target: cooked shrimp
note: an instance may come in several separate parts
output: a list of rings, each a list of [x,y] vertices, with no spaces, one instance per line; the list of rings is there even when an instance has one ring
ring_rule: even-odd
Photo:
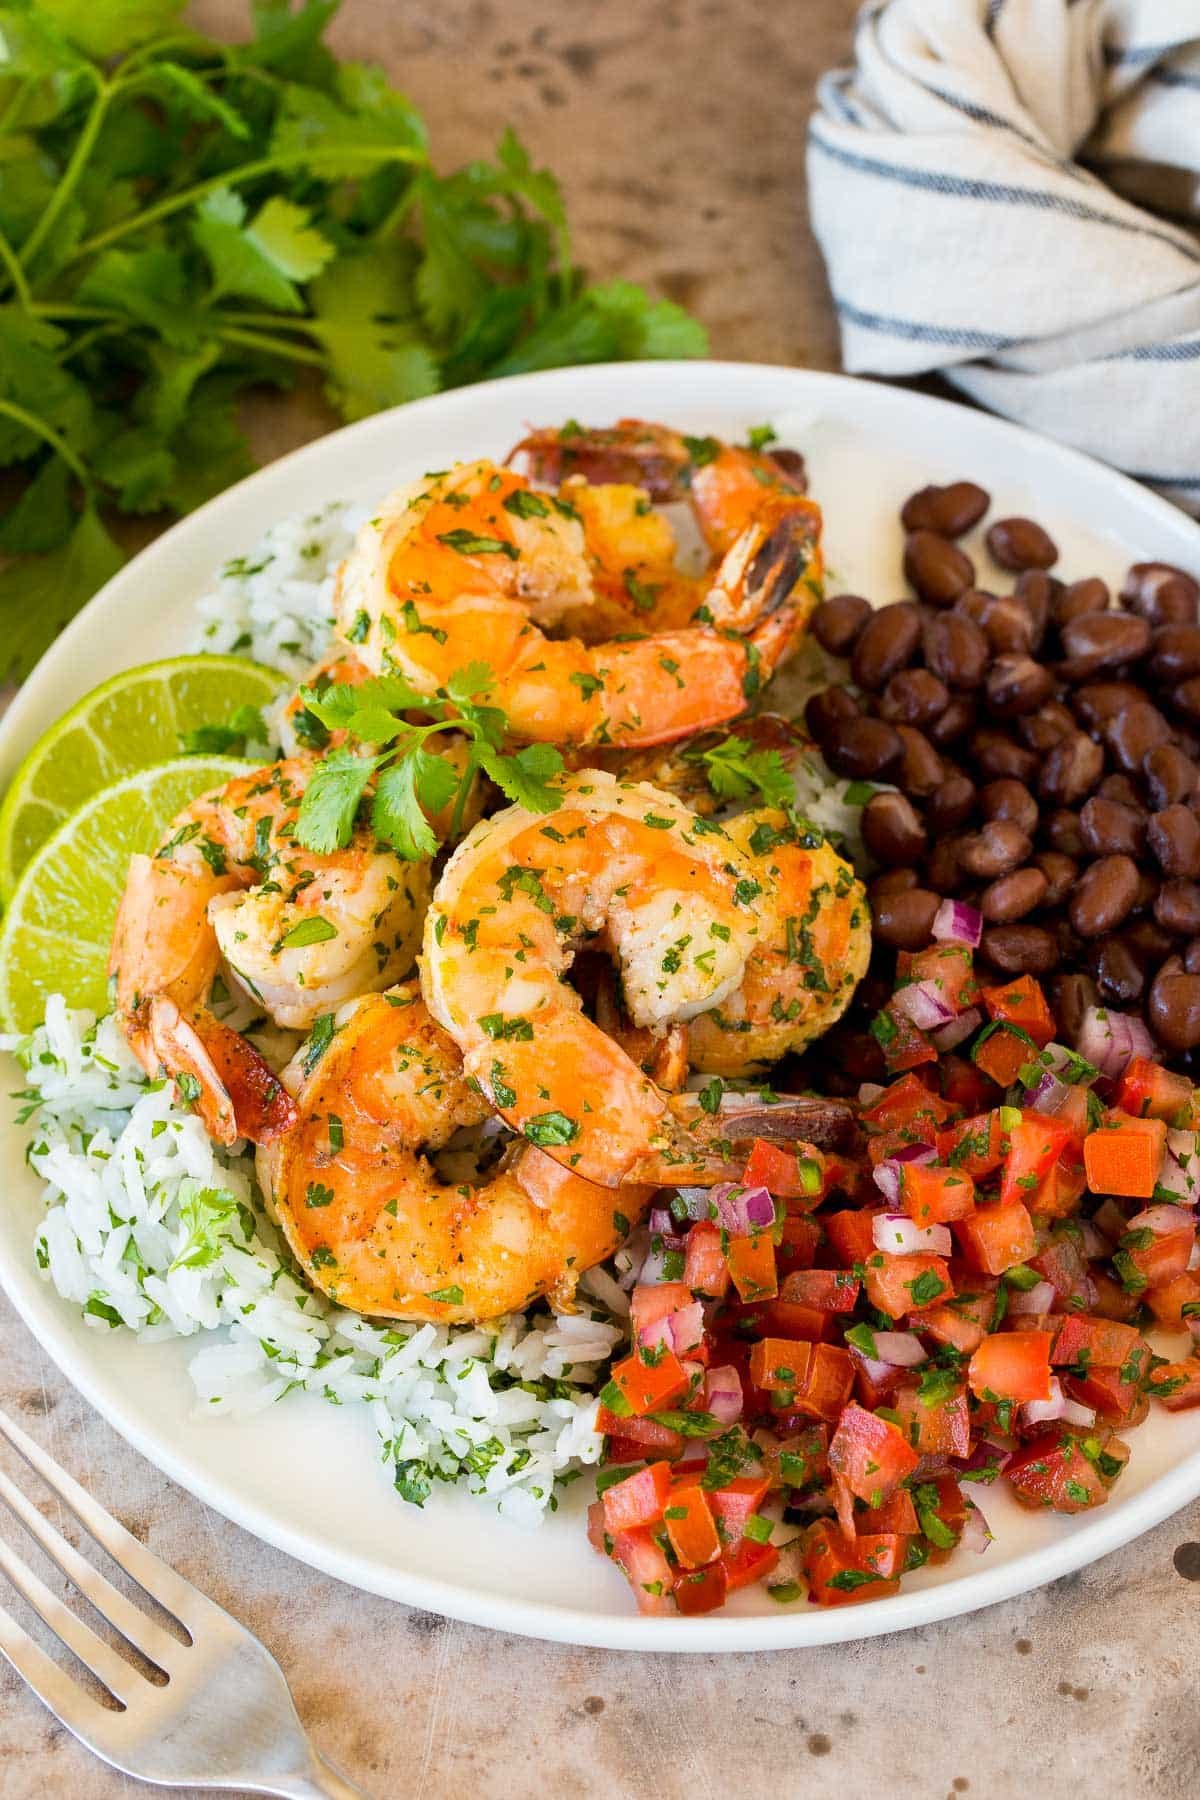
[[[598,1188],[528,1143],[520,1144],[479,1187],[441,1182],[423,1153],[443,1147],[459,1127],[477,1124],[490,1110],[465,1074],[457,1045],[430,1017],[415,985],[356,1000],[337,1014],[328,1047],[305,1046],[283,1077],[294,1090],[297,1120],[292,1130],[258,1153],[259,1175],[294,1253],[316,1285],[345,1307],[377,1316],[449,1323],[484,1320],[521,1309],[543,1294],[559,1307],[569,1307],[578,1277],[610,1254],[646,1210],[652,1187]]]
[[[687,1052],[693,1069],[732,1078],[753,1076],[825,1032],[844,1011],[866,968],[870,952],[869,913],[863,889],[850,867],[814,829],[790,822],[782,812],[760,808],[725,822],[730,839],[753,860],[763,892],[759,904],[762,928],[739,986],[725,999],[692,1021]]]
[[[564,980],[577,947],[587,940],[600,941],[620,966],[625,1004],[634,1026],[660,1031],[724,1001],[740,985],[758,937],[761,888],[752,861],[717,824],[698,820],[670,796],[643,784],[624,784],[601,771],[584,771],[562,778],[563,805],[549,816],[511,807],[476,826],[447,863],[426,918],[421,980],[429,1010],[459,1044],[467,1073],[509,1124],[570,1168],[606,1187],[637,1180],[718,1179],[728,1163],[729,1119],[706,1116],[696,1097],[667,1095],[583,1012],[578,994]],[[818,1124],[795,1133],[815,1139]]]
[[[302,1030],[350,996],[387,986],[412,967],[430,887],[428,865],[400,860],[361,827],[346,850],[323,856],[300,848],[294,837],[298,810],[313,762],[294,758],[259,769],[197,799],[175,819],[169,837],[154,856],[133,856],[116,923],[110,961],[123,1028],[134,1052],[149,1073],[170,1072],[184,1096],[194,1101],[212,1137],[226,1144],[243,1135],[260,1141],[285,1125],[291,1110],[286,1095],[252,1046],[213,1018],[207,1002],[222,960],[233,978],[281,1025]]]
[[[372,669],[399,669],[421,693],[437,692],[464,663],[482,659],[492,673],[491,693],[517,739],[581,745],[662,743],[724,722],[738,714],[796,644],[819,592],[819,511],[795,491],[757,486],[757,507],[740,518],[716,570],[689,588],[687,613],[658,595],[630,567],[633,597],[688,623],[638,636],[643,620],[613,609],[613,571],[590,550],[584,519],[570,502],[535,492],[520,474],[477,461],[394,492],[366,525],[339,573],[336,600],[338,631]],[[592,523],[606,557],[636,521],[636,515],[618,526],[608,518],[609,539]],[[624,627],[619,638],[587,642],[615,622]],[[660,585],[688,582],[668,565]],[[578,635],[550,637],[556,625]]]

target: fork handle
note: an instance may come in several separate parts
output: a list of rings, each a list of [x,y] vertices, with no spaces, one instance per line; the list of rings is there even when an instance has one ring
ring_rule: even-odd
[[[308,1770],[302,1774],[281,1780],[265,1791],[288,1800],[372,1800],[366,1791],[343,1778],[334,1767],[310,1748],[311,1763]]]

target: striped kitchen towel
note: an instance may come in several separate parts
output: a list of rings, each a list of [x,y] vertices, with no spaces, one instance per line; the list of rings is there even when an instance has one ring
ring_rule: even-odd
[[[824,76],[809,136],[808,173],[813,225],[826,257],[848,371],[905,376],[936,369],[975,400],[1120,466],[1192,510],[1200,511],[1200,37],[1200,0],[871,0],[858,17],[854,66]]]

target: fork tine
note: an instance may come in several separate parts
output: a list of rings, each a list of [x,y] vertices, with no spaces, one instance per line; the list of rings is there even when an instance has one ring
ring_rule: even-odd
[[[102,1729],[112,1716],[52,1660],[4,1608],[0,1606],[0,1651],[46,1706],[74,1733],[93,1749],[91,1734]]]
[[[230,1622],[229,1615],[155,1555],[94,1500],[0,1408],[0,1433],[58,1496],[62,1499],[91,1536],[141,1588],[189,1630],[189,1616],[196,1623]]]
[[[105,1642],[57,1596],[8,1544],[0,1539],[0,1571],[60,1640],[104,1685],[122,1704],[129,1705],[138,1687],[147,1686],[141,1674]]]
[[[142,1654],[168,1673],[173,1653],[180,1653],[185,1647],[138,1608],[83,1557],[40,1512],[4,1471],[0,1469],[0,1499],[91,1605]]]

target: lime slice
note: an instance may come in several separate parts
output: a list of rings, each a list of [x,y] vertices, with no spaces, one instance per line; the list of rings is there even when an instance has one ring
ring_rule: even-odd
[[[192,756],[159,763],[97,792],[53,833],[26,865],[0,927],[0,1018],[7,1029],[29,1031],[42,1020],[47,995],[60,991],[71,1004],[102,1012],[107,1004],[107,964],[113,926],[131,855],[155,850],[164,840],[171,820],[197,795],[255,766],[235,758]]]
[[[242,657],[198,654],[177,657],[129,669],[95,688],[42,735],[18,769],[0,808],[0,898],[7,904],[21,872],[39,846],[90,796],[134,771],[182,754],[182,734],[204,725],[227,725],[241,705],[268,705],[286,684],[285,675]]]

